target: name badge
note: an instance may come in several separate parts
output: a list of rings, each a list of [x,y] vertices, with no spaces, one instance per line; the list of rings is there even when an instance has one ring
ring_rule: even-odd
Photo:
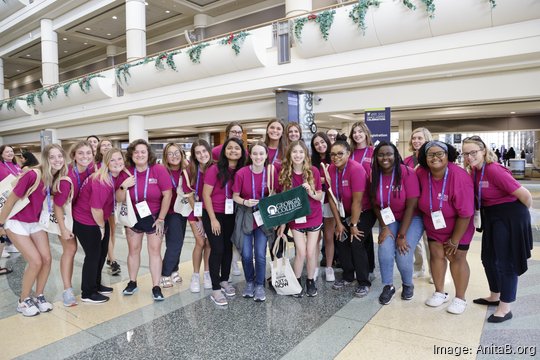
[[[39,222],[39,224],[46,227],[47,226],[48,226],[49,221],[50,217],[50,213],[47,211],[42,211],[40,215]]]
[[[481,229],[482,224],[481,221],[481,215],[480,210],[475,210],[474,217],[474,227],[477,229]]]
[[[306,216],[302,217],[295,219],[295,223],[298,224],[302,224],[307,222],[307,218],[305,217]]]
[[[431,214],[432,221],[435,229],[437,230],[446,228],[446,225],[444,217],[441,210],[433,212]]]
[[[137,211],[140,217],[143,218],[152,215],[149,207],[147,202],[146,201],[142,201],[136,204]]]
[[[324,204],[326,193],[324,192],[322,192],[321,204]]]
[[[263,221],[262,217],[260,213],[260,211],[256,211],[252,213],[257,226],[259,226],[263,225]]]
[[[198,217],[202,217],[203,209],[203,203],[198,201],[194,203],[194,216]]]
[[[348,187],[349,185],[349,184],[348,180],[344,179],[346,180],[342,180],[342,186],[344,187]]]
[[[234,203],[232,199],[226,199],[225,204],[225,214],[234,214]]]
[[[386,207],[388,208],[381,209],[380,212],[382,218],[385,225],[389,225],[395,222],[395,217],[390,207]]]
[[[339,214],[341,218],[345,218],[345,212],[343,202],[340,201],[338,205],[338,208]]]

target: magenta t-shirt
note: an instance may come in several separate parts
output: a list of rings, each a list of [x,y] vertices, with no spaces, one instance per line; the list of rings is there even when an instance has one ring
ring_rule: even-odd
[[[390,197],[390,207],[397,221],[402,221],[406,206],[407,199],[414,198],[418,198],[420,195],[420,190],[417,176],[413,170],[402,164],[400,165],[401,171],[401,183],[396,187],[392,186]],[[382,182],[383,206],[381,206],[380,191],[380,183],[377,188],[376,193],[376,205],[382,208],[388,208],[388,194],[390,190],[391,175],[382,175]]]
[[[94,165],[90,163],[85,171],[79,172],[74,168],[77,166],[74,162],[68,166],[68,175],[71,179],[74,187],[73,202],[75,204],[78,197],[78,193],[81,187],[84,182],[94,171]]]
[[[361,164],[366,172],[368,177],[368,179],[371,173],[371,164],[374,151],[374,147],[372,146],[368,146],[368,147],[361,149],[354,149],[354,150],[351,155],[351,159],[352,159]]]
[[[17,220],[26,223],[31,223],[38,222],[44,201],[45,201],[46,197],[45,187],[43,182],[40,178],[37,188],[29,196],[30,203],[26,206],[18,213],[12,217],[13,220]],[[13,190],[13,192],[18,198],[23,198],[30,187],[32,187],[36,180],[37,176],[36,171],[30,170],[21,176]]]
[[[282,159],[281,158],[277,148],[276,149],[268,147],[268,164],[272,164],[277,168],[278,172],[281,170]]]
[[[54,204],[60,207],[63,207],[66,203],[70,194],[72,185],[69,181],[65,179],[61,179],[60,181],[59,188],[59,192],[53,193]]]
[[[202,203],[202,190],[203,192],[205,173],[200,170],[198,177],[198,183],[199,185],[197,190],[197,174],[194,179],[190,178],[188,183],[187,179],[183,176],[183,182],[182,186],[184,193],[198,192],[194,197],[194,201],[197,201],[197,197]],[[188,221],[197,221],[199,218],[195,217],[193,211],[192,211],[188,217]],[[194,185],[190,188],[192,180]],[[188,170],[187,173],[191,176],[190,172]],[[203,203],[203,209],[204,207],[204,201]]]
[[[414,159],[414,155],[413,155],[406,157],[403,161],[405,165],[413,169],[415,168]]]
[[[431,217],[430,210],[429,195],[430,197],[428,176],[429,170],[419,167],[416,171],[419,181],[421,192],[418,204],[418,208],[423,214],[424,225],[428,237],[439,242],[446,242],[451,236],[453,232],[457,217],[471,217],[469,225],[459,244],[469,244],[474,234],[474,223],[472,217],[474,214],[474,193],[472,180],[465,170],[452,163],[448,163],[448,176],[445,192],[443,199],[442,211],[446,224],[446,228],[435,230]],[[436,180],[432,178],[432,195],[433,211],[438,211],[443,183],[443,179]]]
[[[222,214],[225,213],[225,199],[232,199],[233,187],[233,179],[229,180],[223,188],[221,185],[221,181],[218,180],[218,168],[216,163],[208,168],[204,178],[204,184],[207,185],[212,186],[213,188],[211,195],[212,204],[214,213],[218,213]],[[232,173],[232,169],[228,170]]]
[[[343,202],[344,209],[347,216],[351,216],[352,196],[354,192],[364,192],[363,197],[362,204],[364,203],[365,199],[370,197],[366,194],[367,186],[367,176],[363,166],[350,158],[343,171],[336,171],[337,169],[333,163],[328,170],[331,180],[326,182],[331,185],[332,191],[337,200]]]
[[[92,215],[91,209],[102,209],[104,220],[108,220],[113,211],[115,201],[114,198],[116,190],[118,189],[123,181],[119,181],[119,178],[113,178],[113,185],[101,182],[96,177],[92,176],[85,181],[79,192],[79,199],[73,207],[73,216],[76,221],[84,225],[95,226],[97,225]]]
[[[146,200],[152,214],[157,215],[161,208],[161,204],[163,196],[161,192],[171,190],[173,186],[167,169],[162,164],[156,164],[148,167],[149,170],[147,188],[147,195],[145,200],[144,193],[147,170],[135,172],[135,167],[128,168],[128,171],[135,176],[136,174],[137,184],[129,188],[129,192],[134,208],[137,202],[141,202]],[[118,180],[121,184],[128,176],[124,171],[120,175]],[[137,197],[134,195],[137,190]]]
[[[512,193],[521,187],[520,183],[512,177],[511,172],[500,164],[497,163],[485,164],[484,176],[480,184],[481,170],[473,169],[471,173],[471,177],[475,184],[475,196],[478,197],[479,187],[481,185],[481,200],[482,206],[489,206],[517,201],[517,198]]]
[[[5,168],[6,171],[10,174],[15,175],[13,176],[18,176],[22,171],[18,164],[15,164],[11,162],[0,161],[0,167]]]
[[[321,202],[316,200],[312,198],[308,195],[311,212],[310,214],[306,216],[306,223],[296,223],[293,221],[288,224],[291,229],[302,229],[316,227],[322,224],[322,207]],[[312,170],[314,179],[315,191],[322,191],[322,186],[320,178],[320,174],[318,170],[315,166],[312,166]],[[300,174],[296,174],[293,172],[292,186],[295,188],[302,185],[305,182],[303,176]]]
[[[4,180],[10,173],[4,166],[0,166],[0,181]]]

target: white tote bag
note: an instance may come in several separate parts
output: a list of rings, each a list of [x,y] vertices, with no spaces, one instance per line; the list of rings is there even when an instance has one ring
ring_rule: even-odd
[[[117,219],[117,223],[121,225],[126,226],[130,228],[134,226],[137,222],[137,218],[133,207],[129,192],[126,192],[126,201],[117,203],[115,211],[115,215]]]
[[[38,185],[40,180],[40,174],[39,170],[34,169],[29,171],[35,171],[37,175],[35,183],[28,189],[24,197],[16,201],[7,219],[10,219],[18,213],[23,209],[30,203],[29,196],[34,192]],[[5,204],[9,196],[16,184],[18,180],[18,178],[10,174],[0,182],[0,212]]]
[[[44,201],[40,217],[39,223],[41,228],[45,231],[52,234],[61,235],[60,227],[59,227],[57,218],[54,212],[54,201],[51,197],[51,205],[52,207],[51,212],[49,212],[47,199]],[[72,204],[73,192],[73,186],[72,182],[70,178],[66,176],[60,180],[67,180],[71,184],[71,188],[70,193],[66,202],[63,207],[64,215],[64,224],[68,231],[72,232],[73,226]]]
[[[271,271],[271,278],[272,284],[278,295],[291,295],[300,293],[302,289],[290,264],[287,254],[287,241],[283,237],[276,239],[273,249],[273,253],[277,254],[279,247],[279,243],[283,242],[283,253],[281,258],[274,257],[274,260],[270,263]]]
[[[179,214],[187,218],[193,210],[188,200],[188,196],[193,196],[193,192],[189,194],[184,194],[182,186],[183,179],[181,174],[178,184],[176,191],[177,191],[177,196],[173,208],[174,212]],[[183,172],[189,187],[189,177],[185,169]]]

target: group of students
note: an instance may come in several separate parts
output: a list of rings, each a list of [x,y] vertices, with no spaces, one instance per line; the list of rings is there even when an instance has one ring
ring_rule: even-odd
[[[516,299],[518,276],[525,272],[532,247],[532,236],[528,209],[532,202],[531,194],[516,182],[478,135],[463,140],[464,169],[456,164],[457,151],[452,145],[432,139],[426,128],[413,130],[409,144],[412,155],[403,160],[394,144],[385,141],[373,146],[369,129],[363,121],[353,124],[348,138],[334,131],[314,133],[309,149],[302,139],[302,128],[296,123],[285,124],[274,118],[267,125],[264,141],[255,141],[247,150],[244,145],[242,124],[234,122],[227,125],[225,142],[212,149],[207,141],[199,139],[192,143],[189,162],[179,144],[167,143],[160,165],[149,143],[140,139],[129,144],[125,156],[107,140],[97,142],[95,148],[88,140],[75,144],[71,152],[72,164],[67,168],[64,150],[58,145],[47,145],[42,154],[42,163],[21,175],[0,215],[0,225],[28,262],[17,310],[27,317],[53,309],[42,294],[50,269],[51,258],[46,234],[38,224],[43,202],[48,202],[58,220],[64,252],[61,259],[61,272],[64,283],[64,306],[77,304],[71,285],[77,237],[85,251],[81,285],[81,301],[97,303],[106,302],[112,289],[101,284],[101,274],[107,255],[115,263],[109,244],[114,228],[114,211],[116,204],[131,199],[138,222],[132,227],[126,227],[129,281],[122,294],[132,296],[138,289],[137,280],[143,236],[147,238],[153,300],[164,300],[161,289],[182,281],[178,269],[187,221],[191,226],[195,239],[190,291],[201,292],[200,268],[204,258],[203,287],[212,290],[210,297],[218,306],[226,305],[237,289],[229,282],[234,247],[240,251],[246,282],[241,296],[265,302],[266,252],[272,242],[290,231],[295,245],[294,273],[301,285],[304,264],[306,268],[305,288],[294,297],[317,296],[316,276],[320,241],[324,240],[325,278],[337,290],[351,286],[356,279],[355,297],[365,297],[370,290],[375,263],[372,229],[378,219],[378,258],[383,289],[379,297],[380,304],[389,305],[396,292],[393,282],[394,262],[401,276],[403,301],[414,297],[413,270],[414,252],[425,231],[429,252],[429,261],[435,291],[425,304],[436,308],[451,300],[443,286],[448,262],[455,287],[455,295],[446,311],[460,315],[467,307],[466,294],[470,272],[466,257],[475,229],[482,232],[482,259],[491,292],[489,297],[473,300],[477,304],[498,306],[487,321],[502,322],[511,318],[510,304]],[[309,197],[311,214],[274,229],[265,228],[257,208],[260,199],[296,187],[303,187]],[[25,197],[31,203],[9,220],[8,215],[15,202]],[[64,224],[64,208],[69,202],[73,208],[73,233]],[[343,270],[341,278],[336,280],[332,265],[336,252]],[[189,214],[178,210],[181,202],[189,204]],[[166,244],[165,256],[161,258],[162,237]],[[34,282],[37,297],[30,296]]]

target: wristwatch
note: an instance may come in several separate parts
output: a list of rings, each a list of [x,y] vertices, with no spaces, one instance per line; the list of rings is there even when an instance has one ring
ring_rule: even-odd
[[[351,223],[350,226],[351,227],[357,227],[357,223],[353,223],[355,224]]]
[[[122,186],[120,186],[121,191],[122,190],[126,190],[127,189]]]

